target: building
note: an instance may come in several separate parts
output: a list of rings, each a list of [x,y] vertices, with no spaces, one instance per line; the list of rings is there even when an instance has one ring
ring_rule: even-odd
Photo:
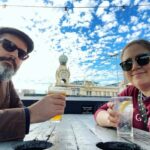
[[[70,83],[70,71],[68,67],[67,66],[68,57],[66,55],[62,54],[59,58],[60,65],[56,71],[56,80],[55,87],[50,86],[48,89],[49,90],[53,89],[60,90],[65,90],[67,94],[67,95],[78,96],[116,96],[118,94],[119,88],[118,86],[98,86],[94,83],[91,81],[75,81],[72,83]]]

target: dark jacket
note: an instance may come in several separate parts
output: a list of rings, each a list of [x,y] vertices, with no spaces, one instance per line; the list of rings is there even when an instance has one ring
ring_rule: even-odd
[[[0,141],[4,141],[20,139],[24,138],[25,134],[25,113],[23,108],[23,104],[21,101],[14,88],[12,81],[7,81],[9,82],[1,82],[0,85]]]

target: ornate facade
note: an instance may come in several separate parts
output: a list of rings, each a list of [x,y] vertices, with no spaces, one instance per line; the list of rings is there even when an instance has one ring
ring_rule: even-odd
[[[62,54],[59,58],[60,65],[56,71],[56,80],[55,87],[49,87],[49,90],[53,89],[60,90],[65,90],[67,94],[67,95],[82,96],[116,96],[118,94],[119,90],[120,89],[116,86],[99,86],[95,85],[92,81],[80,81],[80,84],[78,84],[79,82],[77,81],[73,83],[70,83],[70,72],[68,67],[67,69],[67,63],[68,59],[66,55]]]

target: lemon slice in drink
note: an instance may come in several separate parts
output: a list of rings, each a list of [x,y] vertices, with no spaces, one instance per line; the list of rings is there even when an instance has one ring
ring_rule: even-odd
[[[120,104],[119,108],[120,112],[130,111],[132,107],[132,105],[131,101],[124,101]]]

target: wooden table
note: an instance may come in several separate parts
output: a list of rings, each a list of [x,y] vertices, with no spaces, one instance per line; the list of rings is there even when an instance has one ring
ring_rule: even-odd
[[[35,124],[31,125],[30,129],[30,133],[25,137],[24,141],[34,140],[41,140],[50,141],[54,145],[48,149],[53,150],[98,150],[100,149],[96,147],[96,143],[100,142],[117,141],[122,141],[126,142],[139,144],[141,146],[146,150],[150,150],[150,134],[149,132],[141,131],[143,130],[134,129],[134,139],[123,138],[119,139],[117,137],[116,130],[114,129],[109,128],[105,128],[97,126],[94,120],[93,115],[87,115],[89,114],[81,115],[83,114],[77,115],[67,114],[63,116],[63,120],[59,123],[52,123],[49,121],[43,123]],[[10,142],[1,142],[0,145],[0,150],[13,150],[13,146],[23,141],[18,141],[12,142],[14,141]]]

